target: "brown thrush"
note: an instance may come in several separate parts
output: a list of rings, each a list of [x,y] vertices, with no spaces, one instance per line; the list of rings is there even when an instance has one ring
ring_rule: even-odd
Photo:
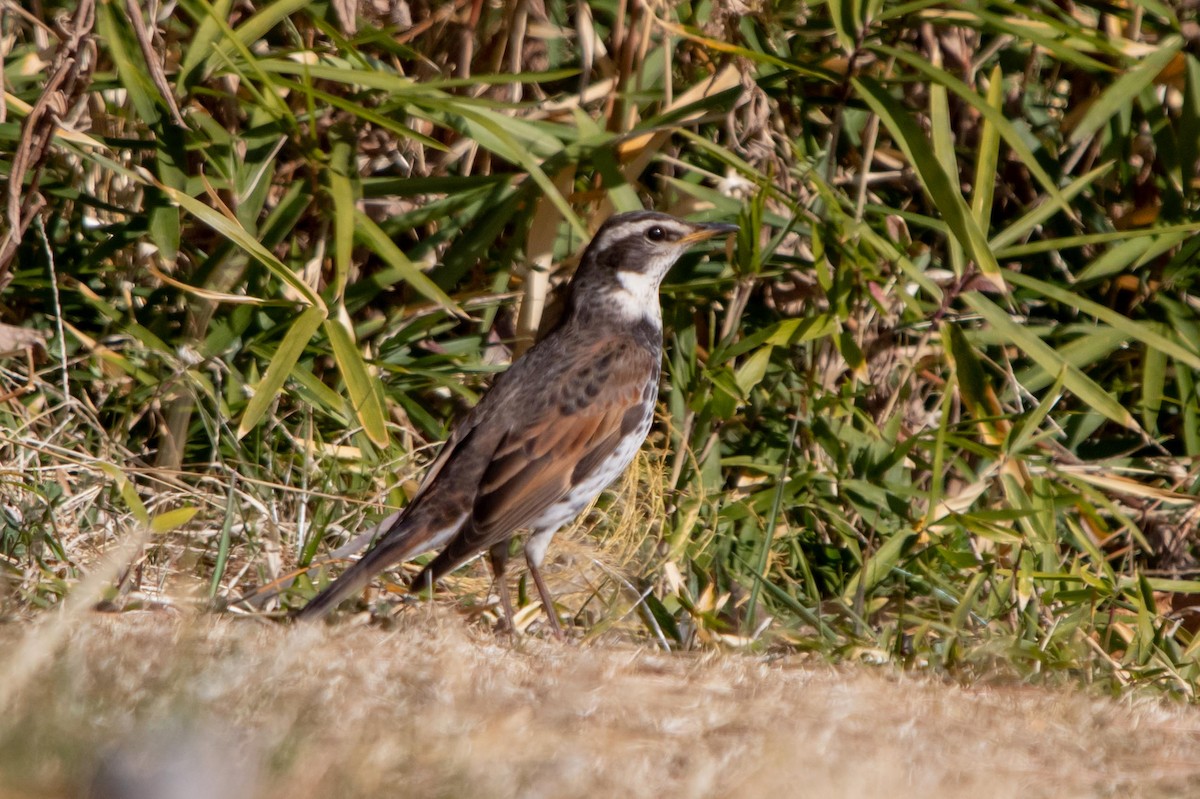
[[[668,270],[691,245],[738,230],[734,225],[693,223],[655,212],[631,212],[612,216],[592,238],[568,287],[563,314],[554,329],[502,374],[478,404],[456,425],[411,502],[381,529],[371,550],[297,614],[301,620],[321,617],[369,582],[380,570],[433,549],[444,548],[412,582],[415,589],[432,583],[483,551],[489,552],[498,590],[511,625],[512,610],[504,577],[509,541],[520,528],[529,530],[523,552],[555,634],[561,633],[552,600],[539,570],[553,534],[576,516],[628,466],[649,432],[656,402],[662,345],[662,323],[658,289]]]

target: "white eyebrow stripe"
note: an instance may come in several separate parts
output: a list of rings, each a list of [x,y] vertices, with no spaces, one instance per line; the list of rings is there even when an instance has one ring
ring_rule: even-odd
[[[594,239],[590,246],[598,246],[603,249],[609,246],[616,241],[627,237],[634,232],[645,233],[649,228],[657,226],[669,229],[679,238],[685,236],[688,231],[677,224],[673,224],[674,220],[654,219],[642,219],[605,230],[598,240]]]

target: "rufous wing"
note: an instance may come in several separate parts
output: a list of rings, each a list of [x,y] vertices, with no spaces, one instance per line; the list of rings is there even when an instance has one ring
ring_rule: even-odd
[[[652,354],[639,347],[604,341],[582,355],[579,368],[567,370],[560,385],[565,387],[561,401],[548,402],[543,413],[509,429],[500,441],[484,473],[474,505],[472,526],[477,547],[489,546],[536,519],[538,515],[563,497],[611,454],[631,430],[631,419],[643,419],[645,387],[657,371]]]

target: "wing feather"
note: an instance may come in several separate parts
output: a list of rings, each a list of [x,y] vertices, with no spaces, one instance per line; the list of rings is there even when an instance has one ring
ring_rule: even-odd
[[[544,413],[526,424],[509,429],[487,465],[473,509],[472,537],[477,537],[476,547],[485,547],[502,540],[568,494],[569,490],[616,449],[623,437],[629,416],[642,414],[642,396],[647,382],[653,379],[658,369],[651,353],[639,347],[611,340],[600,343],[581,360],[578,369],[568,369],[563,384],[572,388],[561,403],[547,403]]]

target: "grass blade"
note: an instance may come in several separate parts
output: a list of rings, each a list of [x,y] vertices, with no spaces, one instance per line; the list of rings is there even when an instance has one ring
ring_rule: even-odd
[[[258,424],[272,403],[276,401],[281,390],[293,367],[300,358],[313,335],[325,320],[324,309],[317,307],[308,307],[292,323],[271,360],[267,371],[255,389],[239,423],[236,434],[239,439],[243,437]]]

